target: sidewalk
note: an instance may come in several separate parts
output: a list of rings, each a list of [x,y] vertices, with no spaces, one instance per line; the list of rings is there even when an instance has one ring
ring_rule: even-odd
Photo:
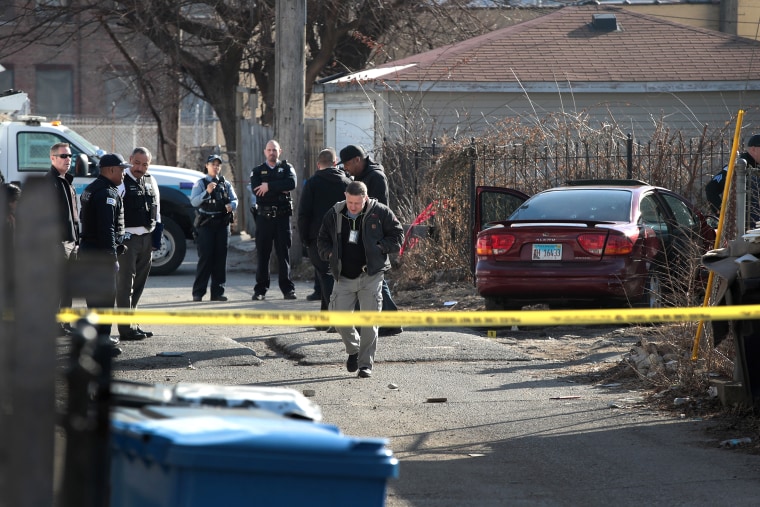
[[[238,251],[243,252],[254,252],[256,248],[255,239],[246,232],[242,230],[240,233],[231,235],[229,243],[229,247]]]

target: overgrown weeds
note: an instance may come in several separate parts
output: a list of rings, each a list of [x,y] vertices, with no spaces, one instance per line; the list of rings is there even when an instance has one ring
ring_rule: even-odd
[[[525,125],[515,121],[505,121],[496,131],[477,139],[440,140],[438,144],[386,145],[383,150],[383,160],[391,184],[392,206],[404,223],[411,224],[419,217],[424,233],[410,239],[392,275],[399,289],[420,288],[430,284],[472,280],[473,266],[474,223],[473,212],[475,187],[484,185],[516,188],[529,195],[574,179],[638,179],[673,190],[691,199],[706,215],[709,210],[703,194],[704,184],[728,162],[730,147],[724,128],[708,132],[706,128],[699,139],[688,138],[661,125],[647,143],[633,141],[613,124],[594,129],[586,118],[549,115],[541,124]],[[632,374],[664,399],[703,397],[707,400],[711,380],[717,378],[732,379],[734,351],[731,340],[726,340],[717,348],[713,347],[710,323],[685,322],[652,325],[642,337],[636,355],[648,360],[637,363],[630,359],[621,364],[619,374]],[[701,255],[713,246],[690,231],[682,231],[685,240],[672,248],[688,249],[682,252],[685,262],[678,266],[667,266],[661,304],[668,306],[700,306],[704,300],[707,272],[700,264]],[[703,326],[697,351],[698,361],[691,360],[698,326]],[[729,226],[723,239],[735,239],[736,231]],[[731,225],[736,212],[731,207],[727,216]],[[621,152],[620,146],[628,142],[630,153]],[[730,188],[732,202],[735,190]]]
[[[613,124],[594,129],[585,116],[550,115],[539,124],[527,125],[507,119],[492,132],[479,138],[439,140],[435,143],[387,143],[381,151],[391,190],[391,206],[404,223],[411,224],[422,215],[422,223],[431,233],[431,240],[421,241],[404,252],[401,267],[405,277],[429,281],[434,278],[431,273],[456,273],[463,280],[471,276],[473,265],[472,251],[474,219],[473,214],[476,186],[497,186],[517,189],[528,195],[576,179],[638,179],[673,190],[689,198],[701,209],[708,210],[703,194],[704,184],[728,162],[730,148],[725,129],[705,130],[701,137],[694,139],[661,125],[647,142],[632,140]]]

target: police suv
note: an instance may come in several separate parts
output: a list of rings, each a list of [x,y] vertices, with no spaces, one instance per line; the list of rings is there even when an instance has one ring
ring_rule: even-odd
[[[73,154],[71,171],[74,175],[73,183],[78,195],[97,176],[99,158],[105,152],[89,142],[76,132],[56,121],[49,122],[42,116],[19,116],[10,120],[0,122],[0,171],[5,181],[22,184],[27,177],[34,175],[43,175],[50,170],[50,146],[60,142],[69,143]],[[151,273],[157,275],[168,274],[176,270],[185,259],[187,240],[192,239],[195,211],[189,200],[190,192],[195,182],[203,176],[200,172],[188,169],[158,165],[150,165],[149,172],[159,183],[160,193],[161,220],[164,226],[160,250],[154,251]],[[0,111],[4,108],[0,96]]]

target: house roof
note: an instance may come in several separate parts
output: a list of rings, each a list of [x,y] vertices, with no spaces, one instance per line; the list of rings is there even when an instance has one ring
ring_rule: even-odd
[[[554,89],[558,86],[583,83],[617,89],[651,87],[653,83],[680,83],[681,88],[757,89],[760,85],[760,42],[711,30],[680,24],[653,16],[629,11],[622,8],[596,5],[564,7],[544,16],[457,43],[392,62],[331,81],[335,84],[382,82],[384,86],[399,86],[404,88],[403,83],[429,83],[431,87],[442,89],[462,82],[487,90],[499,86],[521,86],[544,83]],[[593,17],[608,21],[612,14],[616,18],[617,28],[612,30],[601,29],[592,23]]]

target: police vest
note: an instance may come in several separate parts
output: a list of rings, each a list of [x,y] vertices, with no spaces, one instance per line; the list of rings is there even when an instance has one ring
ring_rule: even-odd
[[[200,206],[201,210],[207,213],[226,213],[226,204],[230,204],[230,198],[224,178],[220,176],[218,179],[211,180],[217,183],[217,185],[214,190],[209,199],[203,200]],[[203,182],[207,186],[208,180],[204,179]]]
[[[154,189],[150,179],[152,177],[146,174],[141,179],[141,183],[136,182],[133,178],[125,175],[124,182],[125,193],[123,197],[124,217],[126,227],[138,227],[143,226],[150,231],[155,227],[157,214],[157,204]]]

